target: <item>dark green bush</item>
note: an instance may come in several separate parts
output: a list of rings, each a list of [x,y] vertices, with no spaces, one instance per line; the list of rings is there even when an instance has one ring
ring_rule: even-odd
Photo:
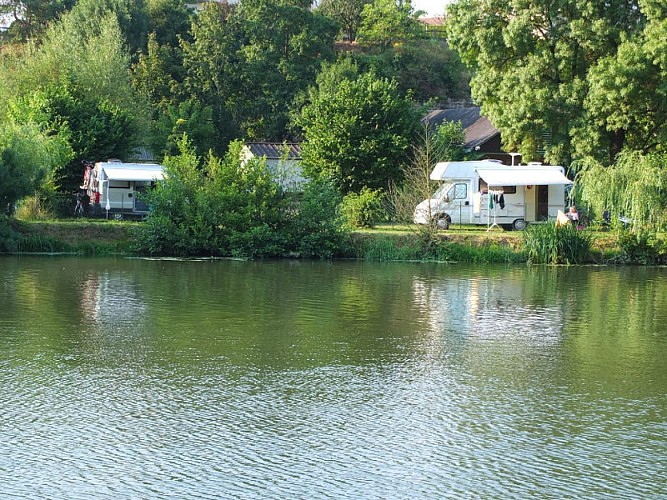
[[[654,231],[644,230],[634,232],[627,230],[621,230],[619,233],[619,245],[621,249],[621,254],[619,258],[623,263],[649,265],[660,264],[667,261],[667,244],[664,240],[660,240]]]
[[[285,194],[269,172],[265,161],[255,159],[245,162],[240,159],[240,143],[233,143],[223,160],[209,156],[202,166],[189,145],[183,141],[180,156],[165,159],[168,177],[153,191],[147,194],[147,201],[151,209],[148,219],[136,229],[134,251],[148,254],[190,256],[199,255],[253,257],[269,257],[291,255],[326,258],[342,253],[346,233],[342,229],[342,221],[337,212],[340,196],[332,186],[323,182],[310,183],[302,195]]]
[[[328,258],[347,254],[349,245],[349,232],[344,229],[343,219],[339,212],[341,196],[336,188],[331,183],[319,180],[311,182],[306,186],[302,195],[292,200],[289,227],[287,231],[290,236],[289,250],[293,253],[305,257]]]
[[[8,218],[1,214],[0,215],[0,252],[6,253],[11,252],[16,252],[20,235],[11,226]]]

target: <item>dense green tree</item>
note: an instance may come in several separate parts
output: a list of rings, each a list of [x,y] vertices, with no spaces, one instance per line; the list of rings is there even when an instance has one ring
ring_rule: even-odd
[[[302,5],[285,1],[263,0],[249,0],[234,8],[221,4],[208,5],[193,24],[193,42],[184,44],[184,64],[187,71],[186,85],[189,91],[203,104],[212,108],[219,147],[224,148],[231,139],[241,136],[257,140],[281,140],[285,138],[290,108],[295,96],[313,82],[322,61],[333,58],[333,40],[335,36],[335,24],[325,17],[314,13]]]
[[[48,195],[48,190],[52,188],[56,168],[66,163],[71,156],[72,152],[68,142],[68,134],[66,130],[50,128],[48,122],[49,116],[44,113],[43,96],[38,94],[25,99],[14,99],[11,104],[0,111],[0,214],[11,214],[17,202],[25,196],[41,192]]]
[[[473,96],[482,106],[482,110],[501,131],[506,148],[521,151],[526,159],[537,158],[543,153],[548,162],[569,164],[573,154],[572,136],[586,127],[585,102],[588,90],[588,73],[602,58],[615,55],[618,47],[627,36],[643,28],[644,16],[637,0],[613,0],[606,2],[587,0],[572,2],[565,0],[460,0],[448,8],[448,40],[474,72],[471,82]]]
[[[365,187],[372,189],[387,189],[391,180],[400,181],[401,167],[407,159],[418,119],[416,110],[411,100],[399,94],[396,82],[377,77],[371,73],[363,73],[355,79],[344,79],[335,87],[328,84],[326,75],[321,78],[323,84],[311,90],[309,103],[304,107],[299,122],[304,132],[305,141],[302,147],[304,169],[310,176],[330,178],[343,193],[358,192]]]
[[[146,0],[77,0],[75,7],[71,10],[72,25],[78,28],[80,38],[85,39],[93,33],[97,33],[99,22],[110,14],[116,18],[123,40],[132,56],[145,49],[149,25],[148,12],[146,6]]]
[[[46,125],[59,127],[68,131],[71,145],[74,151],[73,159],[59,171],[58,183],[63,191],[70,191],[80,184],[82,159],[105,159],[111,156],[125,158],[127,154],[138,142],[138,131],[143,128],[144,107],[131,88],[128,69],[129,61],[116,17],[111,13],[97,20],[94,31],[91,26],[85,37],[80,36],[85,27],[79,24],[80,17],[73,10],[57,24],[48,29],[39,47],[34,47],[13,71],[3,76],[13,89],[14,99],[28,98],[38,92],[43,96],[42,102]]]
[[[7,20],[11,25],[6,37],[16,41],[24,41],[39,38],[49,24],[57,19],[60,15],[73,7],[75,0],[0,0],[0,17]]]
[[[188,100],[166,106],[163,112],[158,118],[155,125],[156,131],[150,144],[153,151],[161,157],[166,154],[172,156],[178,154],[178,144],[184,133],[191,139],[194,149],[198,155],[203,155],[212,150],[216,149],[214,140],[215,132],[213,124],[212,111],[210,107],[203,106],[199,101]]]
[[[216,153],[222,153],[229,142],[240,135],[238,122],[233,119],[233,92],[241,92],[240,81],[237,73],[242,61],[240,52],[244,39],[242,28],[233,13],[236,7],[223,2],[207,4],[204,9],[192,23],[192,42],[183,41],[183,62],[185,73],[185,91],[202,106],[211,109],[215,135]]]
[[[187,3],[183,0],[146,0],[147,23],[147,29],[148,33],[153,33],[158,44],[162,46],[179,47],[179,37],[188,37],[191,23],[192,11],[188,8]]]
[[[642,11],[646,9],[648,21],[643,30],[625,35],[616,52],[600,59],[591,69],[588,76],[589,90],[584,103],[588,119],[575,131],[574,141],[579,157],[589,156],[612,163],[623,148],[644,153],[667,150],[667,55],[667,4],[660,3],[661,9],[650,9],[650,2],[641,2]]]
[[[242,142],[234,141],[222,159],[210,154],[202,161],[184,136],[179,142],[179,154],[165,158],[168,177],[147,196],[152,210],[147,221],[138,228],[136,239],[138,249],[153,254],[263,256],[278,256],[297,253],[304,256],[329,257],[339,251],[344,237],[342,222],[336,213],[339,194],[327,184],[312,183],[300,197],[286,197],[271,174],[264,159],[241,160]]]
[[[425,32],[418,20],[419,12],[414,11],[410,0],[374,0],[364,6],[362,12],[362,22],[358,32],[358,38],[361,43],[375,45],[385,49],[394,44],[425,37]]]
[[[334,20],[340,25],[343,38],[349,41],[355,41],[362,22],[362,13],[364,6],[373,0],[323,0],[319,3],[317,11]]]
[[[183,86],[185,75],[182,64],[182,54],[180,48],[167,45],[160,45],[155,34],[151,32],[148,39],[147,52],[140,54],[137,63],[132,66],[132,85],[139,92],[153,105],[155,114],[159,114],[160,108],[187,98]]]
[[[469,93],[469,78],[468,73],[455,52],[450,49],[443,41],[430,39],[415,39],[378,52],[361,53],[354,56],[362,68],[372,70],[379,75],[389,78],[394,78],[403,92],[412,91],[414,99],[418,102],[425,103],[429,101],[444,102],[449,98],[456,98],[467,97]]]
[[[236,89],[232,99],[235,114],[245,136],[254,139],[282,140],[287,127],[290,107],[296,95],[314,82],[322,61],[330,60],[334,57],[333,44],[337,27],[327,18],[299,5],[284,1],[262,0],[249,0],[241,4],[239,12],[246,40],[241,50],[242,64],[239,69],[240,87]]]
[[[607,209],[614,218],[624,215],[630,219],[635,230],[664,230],[667,226],[667,153],[655,153],[644,154],[638,151],[625,151],[619,154],[614,164],[607,167],[589,157],[579,165],[580,171],[577,177],[578,194],[599,216]]]

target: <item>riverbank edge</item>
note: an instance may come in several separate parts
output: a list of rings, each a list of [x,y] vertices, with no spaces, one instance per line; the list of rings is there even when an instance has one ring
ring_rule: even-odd
[[[382,225],[372,229],[355,231],[350,234],[349,244],[340,257],[372,261],[418,261],[500,263],[526,263],[528,258],[522,248],[522,232],[494,231],[465,226],[436,233],[429,241],[424,241],[424,234],[408,226]],[[55,221],[27,221],[11,220],[10,227],[18,236],[17,248],[11,254],[69,254],[99,256],[139,256],[132,248],[132,229],[142,222],[116,221],[61,220]],[[609,232],[600,234],[593,233],[591,255],[586,264],[598,264],[615,261],[621,252],[615,234]]]

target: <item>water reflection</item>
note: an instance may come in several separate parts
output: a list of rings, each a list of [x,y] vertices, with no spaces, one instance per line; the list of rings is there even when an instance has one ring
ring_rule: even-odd
[[[419,307],[422,314],[427,315],[430,328],[435,332],[452,331],[484,339],[492,339],[510,335],[513,339],[523,336],[529,337],[535,342],[539,343],[559,341],[565,324],[563,311],[560,303],[545,304],[535,303],[530,296],[526,295],[524,275],[514,274],[508,271],[505,276],[494,279],[478,276],[467,278],[445,278],[439,281],[416,279],[412,285],[415,302]]]
[[[196,262],[58,258],[9,258],[0,261],[0,491],[6,495],[27,498],[476,498],[574,497],[655,498],[667,495],[662,479],[667,438],[667,375],[666,371],[667,271],[663,269],[480,267],[400,264],[208,261]]]

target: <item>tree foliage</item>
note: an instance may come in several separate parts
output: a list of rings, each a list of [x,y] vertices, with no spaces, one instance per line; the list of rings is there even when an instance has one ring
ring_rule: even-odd
[[[179,143],[179,154],[165,158],[164,163],[167,170],[167,179],[147,196],[151,212],[147,221],[137,231],[137,250],[155,254],[245,256],[280,256],[292,253],[310,257],[329,257],[340,251],[344,234],[341,221],[337,214],[338,195],[325,185],[315,184],[307,187],[301,199],[286,197],[269,171],[264,159],[241,160],[242,142],[233,142],[224,158],[218,158],[211,154],[202,162],[184,135]]]
[[[72,154],[68,141],[67,131],[50,129],[42,111],[42,96],[34,96],[29,99],[15,100],[0,117],[0,214],[13,214],[15,205],[23,196],[32,195],[40,191],[45,194],[51,194],[44,191],[53,187],[52,181],[57,167],[67,162]]]
[[[76,4],[70,13],[72,25],[78,28],[80,37],[85,40],[92,33],[97,33],[100,20],[110,15],[114,17],[119,27],[122,39],[129,53],[133,56],[145,48],[148,30],[148,13],[146,7],[146,0],[77,0]]]
[[[600,214],[607,210],[616,217],[623,215],[631,219],[634,228],[638,230],[654,229],[665,229],[667,224],[667,153],[652,153],[646,154],[636,151],[626,151],[619,155],[614,165],[607,167],[591,159],[582,162],[577,180],[582,198],[594,209],[595,213]]]
[[[333,41],[337,27],[328,18],[313,12],[299,4],[285,1],[250,0],[235,8],[224,4],[207,6],[193,24],[193,42],[184,44],[184,63],[187,73],[186,84],[189,92],[203,104],[212,108],[219,147],[225,147],[230,140],[240,136],[255,140],[283,140],[288,126],[290,107],[296,96],[314,81],[321,62],[333,58]]]
[[[318,12],[334,20],[340,25],[343,38],[349,41],[355,41],[363,20],[362,13],[365,5],[371,2],[371,0],[322,0],[318,6]]]
[[[0,16],[9,21],[10,27],[7,36],[10,40],[17,41],[25,41],[38,38],[48,26],[48,25],[56,20],[58,16],[72,8],[76,0],[0,0]]]
[[[624,36],[616,52],[600,59],[588,74],[589,91],[584,102],[585,110],[590,118],[574,135],[578,156],[588,156],[613,162],[616,155],[623,149],[648,153],[652,151],[664,151],[667,143],[667,48],[667,7],[662,3],[662,10],[655,12],[649,8],[649,2],[640,4],[647,14],[647,23],[642,30]]]
[[[419,12],[415,12],[410,0],[375,0],[364,5],[361,15],[362,21],[358,34],[358,38],[361,43],[379,46],[382,49],[386,49],[396,43],[409,41],[425,37],[425,32],[420,25],[418,19]]]
[[[37,89],[43,97],[41,115],[44,120],[43,126],[56,126],[68,131],[68,136],[74,155],[68,165],[62,165],[57,181],[62,190],[69,192],[80,184],[81,172],[80,163],[82,159],[117,157],[124,158],[136,144],[136,137],[142,118],[143,105],[135,96],[130,84],[128,68],[129,59],[124,49],[123,39],[115,16],[110,14],[98,20],[95,31],[89,31],[85,37],[80,36],[86,27],[79,25],[76,9],[65,16],[59,25],[48,30],[40,46],[33,48],[30,56],[23,59],[16,71],[6,77],[13,83],[16,98],[33,95]]]
[[[506,148],[520,151],[525,159],[539,158],[543,154],[548,162],[568,164],[573,156],[573,139],[578,141],[578,135],[586,132],[588,124],[585,104],[589,86],[589,72],[606,57],[615,55],[624,38],[642,29],[645,19],[637,0],[614,0],[607,2],[584,0],[573,3],[565,0],[533,0],[526,2],[519,0],[461,0],[448,8],[448,40],[474,72],[471,82],[473,97],[481,103],[483,112],[501,131]],[[611,130],[604,139],[603,149],[614,151],[621,150],[614,142],[619,140],[618,131]]]
[[[401,181],[401,168],[408,156],[410,146],[418,119],[416,110],[410,99],[400,95],[396,82],[377,77],[371,73],[364,73],[353,79],[346,79],[333,86],[324,74],[319,87],[311,89],[310,101],[303,109],[299,122],[304,131],[305,141],[302,147],[302,154],[305,171],[311,176],[329,178],[343,193],[358,192],[365,187],[372,189],[387,189],[391,180]]]

